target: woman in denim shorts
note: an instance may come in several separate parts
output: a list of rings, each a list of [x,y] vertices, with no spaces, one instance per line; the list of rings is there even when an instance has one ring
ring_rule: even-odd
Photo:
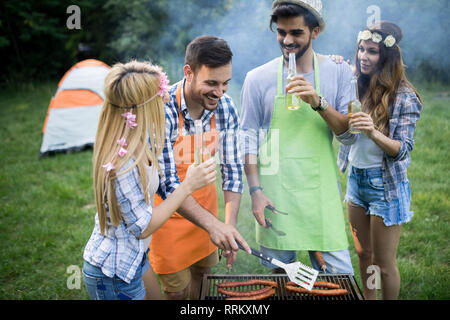
[[[355,60],[358,92],[363,111],[352,115],[348,124],[353,128],[337,138],[342,142],[338,163],[340,170],[344,173],[349,163],[347,190],[345,198],[348,204],[349,221],[359,259],[360,272],[366,299],[376,299],[377,293],[376,286],[371,275],[376,271],[380,271],[382,299],[397,299],[400,287],[400,277],[396,260],[396,253],[400,237],[401,225],[409,221],[413,214],[410,210],[411,197],[407,171],[410,161],[410,153],[413,149],[414,143],[413,136],[422,108],[420,97],[414,87],[406,78],[399,43],[402,38],[402,31],[395,23],[381,21],[360,32],[358,38],[358,47]],[[354,134],[350,132],[361,131]]]
[[[168,98],[168,81],[161,68],[144,62],[132,61],[125,64],[115,64],[105,79],[105,100],[100,114],[94,149],[93,164],[94,190],[97,210],[94,228],[84,251],[83,279],[90,298],[96,300],[145,299],[147,290],[154,297],[162,297],[160,288],[149,264],[147,255],[152,233],[160,227],[192,192],[215,181],[216,173],[213,159],[197,166],[189,166],[185,179],[165,201],[155,208],[153,204],[154,196],[159,186],[159,167],[158,160],[164,146],[165,127],[164,103]],[[144,288],[143,276],[147,280],[155,288]]]

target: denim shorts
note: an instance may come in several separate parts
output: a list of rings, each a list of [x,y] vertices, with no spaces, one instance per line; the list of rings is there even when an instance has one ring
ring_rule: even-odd
[[[102,272],[101,268],[84,261],[83,272],[83,278],[88,294],[92,300],[144,300],[146,292],[142,276],[146,272],[150,266],[147,253],[145,253],[141,263],[136,272],[135,276],[129,284],[116,276],[112,278],[108,277]]]
[[[397,192],[399,196],[396,200],[388,201],[386,199],[381,168],[359,169],[349,165],[349,171],[345,201],[350,202],[365,209],[367,214],[381,217],[386,226],[399,225],[410,221],[413,215],[413,211],[410,211],[411,197],[409,182],[406,181],[399,183]]]
[[[353,275],[354,273],[350,256],[348,249],[344,249],[346,250],[323,252],[321,252],[325,263],[327,268],[325,271],[326,273],[341,274],[348,274]],[[280,250],[268,248],[260,246],[260,251],[264,254],[272,257],[284,263],[290,263],[295,262],[297,252],[289,250]],[[311,263],[314,269],[315,269],[322,273],[325,272],[320,268],[315,256],[315,251],[308,251]],[[266,267],[274,269],[279,267],[261,259],[261,264]]]

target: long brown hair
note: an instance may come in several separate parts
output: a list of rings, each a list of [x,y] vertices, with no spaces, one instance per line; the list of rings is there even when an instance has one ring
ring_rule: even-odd
[[[382,41],[378,44],[379,48],[380,56],[377,69],[370,77],[361,73],[360,62],[358,58],[359,42],[355,57],[356,73],[358,80],[358,86],[361,102],[363,107],[363,111],[368,113],[372,117],[376,129],[387,135],[389,134],[389,106],[394,102],[399,89],[406,88],[413,91],[420,98],[418,92],[406,77],[405,69],[402,57],[401,49],[398,44],[403,36],[400,27],[394,23],[385,21],[380,21],[365,29],[367,30],[379,33],[382,37]],[[396,43],[391,47],[386,47],[383,42],[388,35],[392,35],[396,39]]]
[[[137,166],[146,202],[150,204],[147,192],[148,183],[144,163],[150,161],[159,171],[158,158],[161,153],[165,136],[165,124],[164,105],[161,97],[157,96],[149,102],[143,103],[157,94],[160,88],[160,76],[158,67],[146,62],[131,61],[125,64],[119,63],[113,66],[105,80],[105,100],[100,114],[94,147],[93,162],[93,178],[96,204],[101,232],[104,234],[109,223],[116,227],[122,220],[115,193],[115,182],[119,169],[133,157],[134,163],[119,175],[122,175]],[[136,117],[136,127],[128,130],[126,136],[127,154],[121,158],[116,156],[121,146],[116,142],[124,136],[126,130],[125,125],[126,121],[122,114],[129,110],[121,108],[128,106],[140,105],[132,110]],[[114,170],[107,172],[103,166],[113,160]],[[107,213],[106,203],[108,207]]]

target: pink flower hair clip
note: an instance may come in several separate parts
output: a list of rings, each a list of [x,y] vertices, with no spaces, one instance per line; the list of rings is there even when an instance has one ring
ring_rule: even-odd
[[[122,116],[126,118],[126,128],[130,128],[132,129],[137,126],[136,121],[135,123],[136,117],[136,115],[131,112],[127,112],[122,114]]]
[[[122,147],[126,147],[127,145],[125,137],[120,138],[122,139],[117,140],[117,143]]]
[[[104,168],[105,168],[106,171],[109,172],[115,169],[114,165],[110,162],[108,164],[101,166]]]
[[[163,72],[161,67],[157,67],[157,70],[159,74],[160,80],[160,89],[157,94],[158,96],[163,97],[164,97],[167,92],[168,92],[170,88],[169,84],[169,80],[166,74],[166,73]]]

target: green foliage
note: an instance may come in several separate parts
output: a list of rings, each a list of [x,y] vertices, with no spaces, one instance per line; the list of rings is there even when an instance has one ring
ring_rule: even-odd
[[[179,66],[183,63],[186,45],[197,35],[203,34],[200,28],[211,26],[227,10],[231,8],[232,0],[200,1],[188,0],[184,1],[142,0],[124,1],[120,0],[78,1],[66,1],[48,0],[27,2],[23,1],[6,0],[0,3],[0,53],[5,59],[1,66],[2,74],[6,75],[0,82],[8,82],[35,79],[47,79],[60,76],[77,61],[77,48],[80,43],[89,44],[93,50],[92,56],[109,64],[134,58],[151,60],[164,66],[175,79],[181,75]],[[79,5],[81,12],[81,30],[69,30],[66,26],[66,22],[70,15],[66,13],[67,7],[73,4]]]
[[[129,0],[77,0],[51,0],[29,1],[5,0],[0,2],[0,53],[3,58],[0,70],[3,76],[0,82],[61,77],[77,60],[77,49],[80,43],[88,44],[93,48],[92,56],[109,64],[133,58],[150,60],[163,66],[168,73],[171,80],[175,81],[182,77],[181,65],[183,64],[186,45],[195,37],[204,34],[213,34],[225,38],[230,44],[235,55],[234,64],[238,83],[242,83],[245,73],[253,67],[260,65],[279,54],[274,34],[268,31],[271,0]],[[395,21],[402,27],[405,35],[401,44],[409,75],[421,80],[449,82],[450,57],[447,53],[450,43],[444,32],[450,28],[450,10],[447,1],[371,0],[324,0],[324,16],[328,26],[314,43],[317,52],[339,54],[351,59],[355,51],[355,39],[358,31],[365,26],[370,15],[367,11],[368,7],[374,5],[380,8],[381,19]],[[81,8],[81,30],[70,30],[65,26],[68,18],[67,7],[74,4]]]
[[[108,16],[106,12],[101,14],[95,18],[95,14],[101,6],[101,1],[94,2],[87,0],[75,1],[82,11],[81,16],[82,30],[69,30],[65,24],[70,14],[66,13],[67,7],[75,3],[72,1],[45,0],[41,1],[25,1],[5,0],[0,3],[0,53],[3,58],[1,66],[1,71],[4,76],[0,82],[8,82],[35,79],[46,79],[61,75],[72,65],[76,62],[76,57],[78,44],[82,41],[102,40],[108,33],[108,29],[103,30],[102,20]]]

